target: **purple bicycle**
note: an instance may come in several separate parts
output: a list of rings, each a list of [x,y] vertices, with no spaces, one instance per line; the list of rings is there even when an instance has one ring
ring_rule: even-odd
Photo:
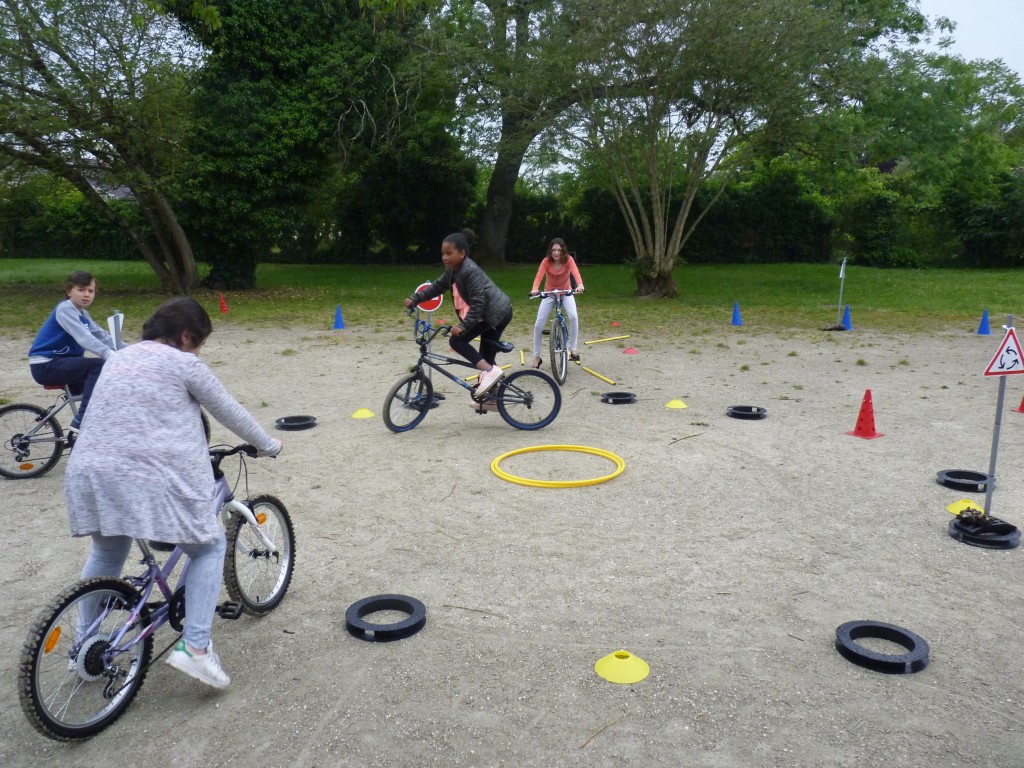
[[[189,563],[180,548],[136,539],[145,569],[141,576],[120,578],[101,577],[78,582],[54,599],[41,613],[29,632],[19,663],[19,699],[28,721],[46,737],[69,742],[89,738],[110,725],[127,709],[141,687],[153,658],[154,633],[168,623],[178,635],[156,658],[160,658],[181,636],[186,608],[185,585]],[[255,447],[245,444],[230,448],[210,447],[210,455],[216,480],[217,504],[225,526],[227,541],[223,579],[230,599],[216,609],[221,618],[236,619],[244,613],[260,616],[276,608],[289,588],[295,564],[294,527],[284,505],[273,496],[263,495],[238,502],[219,465],[228,456],[239,455],[241,477],[246,456],[255,457]],[[163,566],[157,563],[153,550],[171,549]],[[180,565],[176,585],[171,587],[172,575]]]

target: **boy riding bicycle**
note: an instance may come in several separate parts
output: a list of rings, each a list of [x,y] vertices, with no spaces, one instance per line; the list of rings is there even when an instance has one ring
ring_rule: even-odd
[[[115,343],[110,334],[94,322],[87,310],[96,296],[96,281],[90,273],[76,270],[67,279],[65,285],[66,300],[59,302],[39,331],[29,352],[30,373],[37,383],[46,386],[67,384],[73,394],[82,396],[77,415],[70,424],[69,431],[78,431],[95,384],[98,379],[104,363],[115,351]],[[91,352],[97,357],[85,357],[85,351]]]

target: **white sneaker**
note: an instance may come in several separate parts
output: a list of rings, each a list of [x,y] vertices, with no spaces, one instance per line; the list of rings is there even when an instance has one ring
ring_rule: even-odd
[[[479,395],[489,390],[504,374],[502,370],[499,366],[495,365],[488,371],[481,374],[479,380],[476,390],[476,394]]]
[[[220,689],[226,688],[230,683],[230,678],[221,666],[219,658],[213,649],[211,640],[205,655],[198,655],[190,653],[183,638],[175,646],[166,660],[167,664],[210,686]]]

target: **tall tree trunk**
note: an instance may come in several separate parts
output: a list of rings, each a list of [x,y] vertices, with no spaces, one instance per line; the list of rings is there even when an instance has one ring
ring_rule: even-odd
[[[677,296],[677,289],[672,272],[668,271],[667,273],[657,272],[637,275],[637,297],[654,299],[661,298],[671,298]]]
[[[184,289],[178,279],[178,275],[168,267],[162,258],[138,229],[112,209],[105,198],[98,194],[86,177],[77,169],[65,165],[57,170],[80,191],[86,199],[103,217],[123,231],[129,238],[152,268],[158,279],[162,290],[171,293],[185,293]],[[139,202],[145,212],[146,207],[141,200]]]
[[[522,135],[523,127],[518,121],[508,118],[503,121],[502,135],[494,168],[487,190],[487,202],[478,234],[479,240],[473,259],[486,266],[499,267],[506,265],[505,246],[513,210],[514,193],[526,151],[536,134]]]
[[[179,283],[184,293],[191,293],[199,287],[198,270],[193,250],[186,234],[181,226],[173,209],[168,200],[158,192],[151,192],[149,196],[155,213],[161,223],[161,230],[170,238],[162,237],[161,242],[167,264],[173,265],[172,270],[177,274]]]

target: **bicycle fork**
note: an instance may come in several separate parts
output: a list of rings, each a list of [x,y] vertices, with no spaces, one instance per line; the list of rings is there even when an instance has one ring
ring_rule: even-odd
[[[266,548],[268,553],[272,554],[276,552],[275,545],[264,533],[254,513],[249,507],[233,498],[225,500],[222,510],[226,524],[232,514],[238,514],[245,519],[251,527],[261,542]]]

